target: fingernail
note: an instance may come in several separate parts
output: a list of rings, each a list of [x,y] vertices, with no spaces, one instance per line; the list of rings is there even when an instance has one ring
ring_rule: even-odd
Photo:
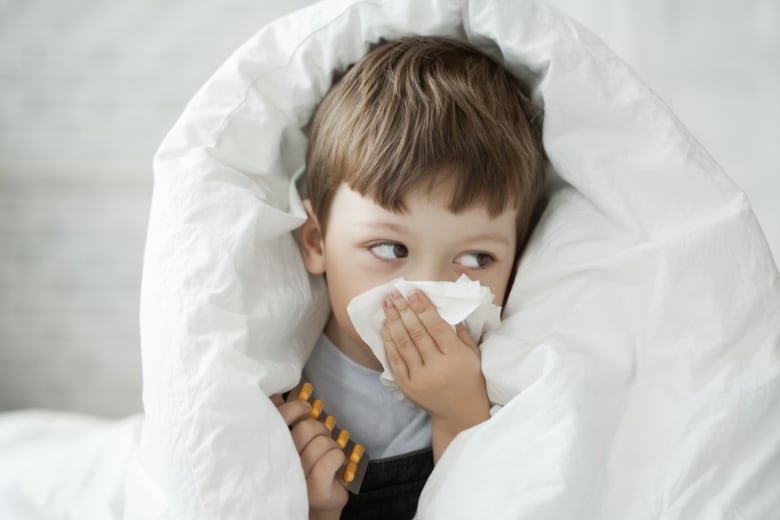
[[[411,303],[417,303],[420,299],[420,294],[416,291],[414,291],[409,294],[407,298],[410,304]]]
[[[390,294],[393,299],[401,299],[402,297],[401,293],[397,290],[399,289],[392,289]]]
[[[388,310],[392,309],[393,305],[389,298],[386,298],[382,300],[382,305],[384,309]]]

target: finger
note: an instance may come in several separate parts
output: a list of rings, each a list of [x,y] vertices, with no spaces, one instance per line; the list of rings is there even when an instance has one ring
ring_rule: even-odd
[[[411,340],[417,348],[424,364],[426,359],[432,355],[439,354],[441,351],[418,316],[415,308],[409,304],[413,302],[417,305],[424,296],[421,292],[416,290],[411,292],[408,297],[408,303],[397,289],[391,292],[391,301],[397,310],[404,325],[407,333]],[[421,308],[425,308],[424,303]],[[428,307],[433,308],[430,304]]]
[[[416,291],[410,295],[409,303],[426,330],[441,352],[445,353],[454,346],[458,344],[452,340],[460,339],[450,324],[445,321],[439,314],[435,307],[425,294],[420,291]],[[417,296],[412,297],[413,294]]]
[[[293,428],[291,432],[294,444],[298,453],[299,453],[303,459],[303,455],[311,444],[320,437],[325,437],[332,440],[331,433],[323,423],[314,419],[308,418],[297,423]]]
[[[416,345],[410,336],[397,308],[395,306],[393,301],[388,296],[382,303],[385,316],[385,324],[388,329],[393,342],[398,352],[403,359],[410,371],[423,364],[423,359]]]
[[[344,452],[339,448],[325,452],[316,462],[307,477],[307,492],[309,497],[310,503],[317,503],[334,507],[343,507],[347,500],[347,496],[346,489],[338,483],[336,474],[340,467],[345,463],[346,459]]]
[[[467,328],[463,323],[459,323],[456,327],[456,333],[463,343],[480,355],[480,350],[478,345],[473,339],[470,333]]]
[[[308,416],[311,411],[311,406],[307,401],[299,400],[293,400],[288,402],[280,404],[277,408],[288,426],[293,426],[298,422]]]
[[[396,379],[405,380],[409,380],[409,369],[404,359],[399,352],[390,334],[390,332],[386,323],[382,330],[382,334],[385,348],[385,354],[392,373]]]
[[[269,398],[276,407],[278,407],[284,404],[284,400],[280,394],[272,394]]]
[[[308,443],[300,454],[301,461],[306,478],[309,478],[313,470],[320,460],[331,451],[335,451],[341,453],[341,462],[344,463],[345,455],[333,438],[328,435],[317,435]],[[334,473],[341,464],[332,469]],[[329,478],[333,479],[333,473],[331,473]],[[334,455],[328,455],[332,458]]]

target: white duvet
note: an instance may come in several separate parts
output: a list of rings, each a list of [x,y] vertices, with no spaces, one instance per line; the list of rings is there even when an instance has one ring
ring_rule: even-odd
[[[508,69],[526,81],[544,112],[544,143],[550,159],[549,203],[523,258],[500,326],[482,343],[483,367],[494,408],[492,420],[458,435],[439,462],[420,497],[419,519],[763,519],[780,518],[780,290],[777,269],[746,199],[657,97],[595,37],[548,6],[531,0],[333,0],[299,11],[262,29],[222,66],[190,103],[155,157],[155,184],[145,258],[141,316],[145,420],[122,500],[125,519],[304,519],[307,513],[305,482],[287,429],[266,395],[292,388],[328,313],[322,280],[307,276],[291,234],[302,222],[304,214],[289,179],[303,165],[306,140],[302,130],[335,75],[363,55],[374,41],[417,33],[463,37],[499,49]]]

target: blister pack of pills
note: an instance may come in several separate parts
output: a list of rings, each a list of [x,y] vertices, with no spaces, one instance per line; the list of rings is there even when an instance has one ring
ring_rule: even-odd
[[[312,408],[309,417],[323,423],[330,431],[333,438],[346,455],[346,462],[337,472],[337,477],[340,483],[353,494],[358,494],[370,459],[363,446],[350,438],[349,431],[338,427],[334,416],[328,414],[324,409],[323,402],[314,395],[313,385],[308,382],[304,382],[289,393],[287,397],[287,401],[298,399],[309,402]]]

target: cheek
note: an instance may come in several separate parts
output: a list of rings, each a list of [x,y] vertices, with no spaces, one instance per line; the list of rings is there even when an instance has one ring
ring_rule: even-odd
[[[346,283],[349,279],[344,279],[343,273],[333,271],[327,274],[327,285],[331,310],[336,321],[340,329],[351,334],[354,329],[346,309],[349,303],[358,293],[350,284]]]
[[[480,280],[481,284],[489,286],[494,295],[494,299],[493,303],[497,305],[503,305],[505,298],[511,287],[509,286],[512,269],[512,265],[508,266],[504,266],[500,271],[498,270],[491,274],[488,280]]]
[[[504,300],[506,292],[504,286],[496,286],[491,289],[494,295],[494,298],[492,303],[499,306],[503,305]]]
[[[335,315],[344,326],[348,324],[342,320],[347,317],[346,308],[350,301],[356,296],[366,291],[374,286],[370,277],[361,269],[353,263],[336,261],[331,265],[326,265],[326,276],[331,306]]]
[[[332,269],[327,273],[327,284],[333,321],[329,326],[335,325],[337,328],[330,331],[338,336],[330,338],[335,341],[341,341],[347,343],[357,342],[362,344],[362,340],[355,329],[347,311],[347,306],[353,298],[375,286],[365,279],[365,274],[351,266],[342,266]]]

